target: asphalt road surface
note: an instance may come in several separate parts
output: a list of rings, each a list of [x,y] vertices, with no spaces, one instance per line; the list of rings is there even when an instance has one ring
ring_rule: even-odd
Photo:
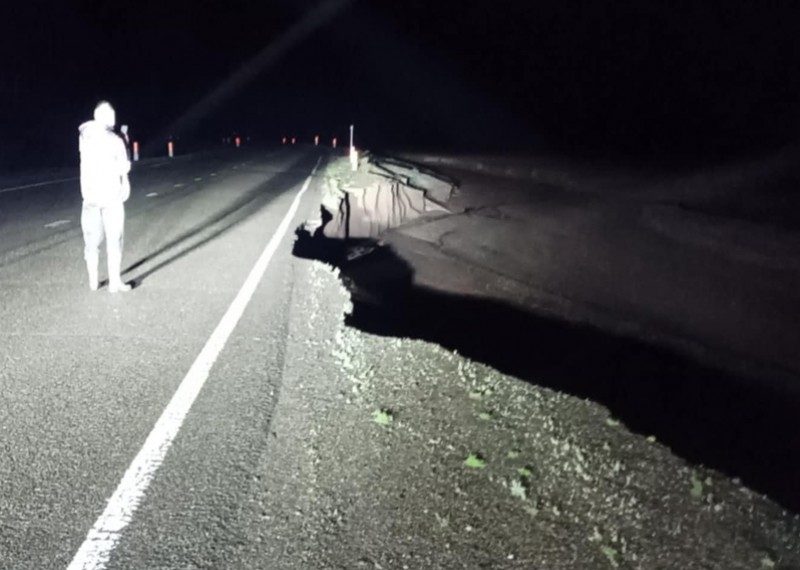
[[[442,254],[406,240],[417,275],[457,289],[404,291],[403,310],[408,318],[399,329],[381,317],[377,331],[356,318],[365,307],[344,283],[361,275],[380,286],[402,260],[376,252],[341,270],[292,254],[293,231],[300,222],[317,216],[324,176],[334,173],[328,152],[314,147],[232,149],[137,164],[132,176],[133,194],[127,205],[124,277],[137,285],[130,293],[90,292],[82,257],[79,190],[75,172],[52,172],[0,181],[0,569],[371,568],[797,568],[799,518],[759,492],[775,490],[797,472],[791,451],[795,435],[792,403],[756,399],[731,387],[698,389],[696,382],[715,377],[645,346],[622,343],[598,331],[575,331],[548,317],[520,314],[470,292],[500,290],[496,275]],[[531,219],[551,215],[561,233],[572,209],[554,217],[548,198],[531,207]],[[593,393],[563,391],[562,377],[599,388]],[[573,231],[552,243],[575,243],[573,255],[588,255]],[[514,363],[531,363],[515,378],[499,369]],[[476,452],[486,463],[477,469],[465,460]],[[775,497],[794,496],[794,489],[783,485]],[[472,235],[483,237],[490,225],[484,220]],[[746,486],[771,470],[755,491]],[[717,449],[737,451],[717,460]]]
[[[283,374],[287,319],[295,279],[291,255],[292,229],[318,205],[318,178],[311,174],[325,153],[306,148],[289,150],[230,150],[138,165],[132,175],[133,194],[126,207],[125,279],[136,284],[132,292],[121,294],[89,290],[82,258],[79,185],[76,179],[0,193],[0,568],[93,567],[108,560],[108,568],[152,568],[145,558],[156,540],[159,552],[173,552],[169,567],[187,567],[201,563],[202,552],[234,547],[239,539],[225,528],[237,511],[250,478],[249,465],[265,444],[275,394]],[[194,382],[196,398],[180,395],[167,427],[155,427],[183,380]],[[105,543],[102,552],[84,542],[95,526],[94,545]],[[104,254],[101,258],[101,278],[105,278]],[[110,503],[118,512],[103,512]]]

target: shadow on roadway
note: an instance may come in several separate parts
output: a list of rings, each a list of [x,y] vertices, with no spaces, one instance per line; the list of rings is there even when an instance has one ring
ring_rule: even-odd
[[[347,247],[340,241],[310,236],[303,228],[298,229],[294,252],[297,257],[320,259],[339,268],[342,280],[351,292],[353,308],[345,323],[373,334],[421,339],[435,343],[506,373],[536,384],[602,403],[631,429],[642,434],[652,435],[688,461],[705,465],[742,479],[749,487],[766,494],[795,512],[800,512],[800,407],[797,400],[773,390],[774,379],[737,375],[704,364],[666,348],[611,334],[602,330],[528,312],[510,304],[497,301],[449,294],[413,285],[413,268],[389,247],[379,246],[370,240],[352,241]],[[361,247],[372,252],[348,261],[347,255]]]
[[[252,188],[222,209],[178,235],[154,251],[138,259],[123,270],[123,274],[127,275],[152,262],[157,262],[133,277],[128,277],[128,281],[135,287],[140,286],[144,280],[153,274],[224,234],[239,224],[245,221],[269,204],[283,192],[300,184],[307,178],[309,169],[296,165],[287,170],[279,172],[263,183]]]

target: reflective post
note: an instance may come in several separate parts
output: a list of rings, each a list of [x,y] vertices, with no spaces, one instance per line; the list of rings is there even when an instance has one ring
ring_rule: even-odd
[[[358,166],[358,155],[357,151],[354,146],[354,142],[353,138],[354,132],[354,125],[350,124],[350,141],[349,154],[351,165],[352,171],[356,171]]]
[[[138,161],[139,159],[139,145],[138,141],[133,141],[132,145],[133,155],[133,161]]]

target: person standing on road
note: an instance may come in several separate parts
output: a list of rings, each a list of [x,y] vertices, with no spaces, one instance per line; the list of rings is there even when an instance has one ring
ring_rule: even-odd
[[[99,288],[98,270],[100,246],[105,236],[107,256],[109,291],[113,293],[128,291],[132,288],[121,280],[121,268],[124,222],[125,217],[124,202],[129,198],[130,188],[128,177],[131,165],[123,139],[113,131],[116,120],[115,111],[108,101],[100,101],[94,111],[94,119],[79,126],[80,169],[81,189],[83,201],[81,220],[85,246],[84,253],[91,291]]]

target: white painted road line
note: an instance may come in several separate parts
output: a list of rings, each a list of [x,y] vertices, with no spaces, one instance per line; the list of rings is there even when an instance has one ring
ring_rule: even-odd
[[[61,179],[44,181],[6,188],[0,188],[0,194],[8,192],[32,188],[41,187],[49,185],[78,180],[81,177],[77,176]],[[153,168],[160,168],[170,163],[168,162],[160,162],[162,163],[149,164],[148,167]]]
[[[154,197],[158,196],[158,193],[154,192],[149,192],[151,193],[146,194],[146,197]]]
[[[101,516],[97,520],[69,565],[68,570],[99,570],[105,567],[125,528],[130,522],[157,470],[161,465],[185,418],[208,377],[211,369],[250,301],[271,259],[290,226],[299,206],[300,201],[320,163],[320,158],[311,173],[294,199],[288,211],[253,267],[242,287],[194,362],[140,450],[127,470]]]
[[[80,178],[78,177],[72,177],[68,178],[46,181],[28,184],[19,186],[11,187],[0,189],[0,193],[8,192],[30,188],[38,187],[65,182],[77,180]]]
[[[57,220],[44,225],[45,228],[55,228],[62,225],[67,224],[68,224],[72,221],[63,219],[61,220]]]

